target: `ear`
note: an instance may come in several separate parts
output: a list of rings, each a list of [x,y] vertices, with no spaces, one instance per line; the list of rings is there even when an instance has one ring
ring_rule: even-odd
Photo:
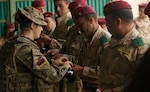
[[[117,18],[116,21],[116,25],[119,27],[123,26],[122,25],[122,19],[121,18]]]
[[[33,22],[30,24],[30,28],[33,30],[34,30],[36,26]]]
[[[88,20],[90,24],[95,20],[91,17],[90,16]]]

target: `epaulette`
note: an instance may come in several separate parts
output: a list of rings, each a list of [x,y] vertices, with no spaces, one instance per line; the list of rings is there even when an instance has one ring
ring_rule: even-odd
[[[135,47],[145,46],[144,45],[144,43],[142,37],[138,37],[134,39],[133,38],[132,42]]]
[[[71,19],[67,21],[67,25],[70,26],[74,23],[73,19]]]
[[[103,45],[107,42],[109,42],[109,39],[104,35],[100,37],[99,42],[100,40],[100,45]]]

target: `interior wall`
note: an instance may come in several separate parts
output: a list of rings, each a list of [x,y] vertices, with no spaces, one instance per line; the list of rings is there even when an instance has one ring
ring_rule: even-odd
[[[148,3],[150,0],[124,0],[126,1],[130,4],[131,4],[134,17],[134,18],[138,17],[139,13],[138,15],[138,4],[143,3]]]

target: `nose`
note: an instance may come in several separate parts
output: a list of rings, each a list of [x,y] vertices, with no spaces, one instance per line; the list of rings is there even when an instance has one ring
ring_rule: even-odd
[[[56,11],[60,11],[60,7],[58,6],[56,6]]]
[[[41,26],[41,31],[43,31],[43,27],[45,26]]]

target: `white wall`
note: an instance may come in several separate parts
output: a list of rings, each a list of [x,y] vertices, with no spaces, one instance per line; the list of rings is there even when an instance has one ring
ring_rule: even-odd
[[[138,15],[138,4],[143,3],[148,3],[150,0],[124,0],[126,1],[130,4],[131,4],[134,17],[135,19]]]

